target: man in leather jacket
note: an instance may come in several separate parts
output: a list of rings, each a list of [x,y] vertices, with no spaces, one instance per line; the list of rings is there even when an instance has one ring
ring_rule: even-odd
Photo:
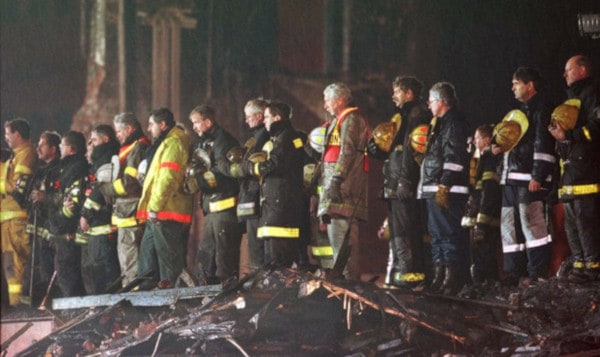
[[[210,165],[205,172],[200,172],[195,176],[201,195],[200,204],[204,214],[204,224],[196,258],[197,274],[200,281],[211,283],[227,282],[237,278],[239,267],[241,233],[236,215],[237,196],[239,191],[239,185],[237,180],[226,175],[219,170],[217,163],[225,159],[228,152],[233,148],[239,146],[238,141],[217,123],[215,110],[211,107],[206,105],[200,105],[193,109],[189,116],[193,126],[193,130],[199,135],[200,140],[196,148],[205,151],[210,159]]]
[[[434,275],[430,287],[431,291],[454,295],[468,280],[468,233],[461,225],[461,218],[465,208],[469,192],[469,154],[467,150],[467,140],[470,133],[469,125],[461,112],[456,108],[457,102],[454,86],[447,82],[437,82],[429,91],[429,108],[434,116],[430,130],[427,147],[421,169],[421,177],[418,189],[418,197],[426,200],[428,212],[428,226],[431,237],[431,251],[434,268]]]
[[[559,122],[553,122],[549,127],[549,131],[558,142],[557,147],[563,169],[560,182],[559,197],[564,204],[566,233],[572,255],[572,270],[567,279],[579,282],[600,279],[600,210],[600,91],[592,76],[591,60],[583,55],[575,55],[566,62],[564,75],[568,88],[567,93],[572,103],[579,106],[579,111],[573,128],[563,128]]]
[[[392,98],[398,109],[399,121],[397,130],[388,153],[377,147],[374,138],[370,138],[367,144],[369,154],[376,159],[384,159],[383,170],[384,181],[383,198],[387,200],[388,206],[388,222],[390,229],[390,256],[393,261],[388,263],[388,270],[386,276],[386,284],[399,285],[420,283],[424,280],[423,267],[423,232],[421,218],[421,205],[416,198],[416,187],[419,181],[420,169],[416,158],[418,154],[410,144],[410,134],[417,126],[430,123],[431,115],[426,105],[421,99],[423,85],[421,81],[414,77],[396,77],[392,84],[393,93]]]

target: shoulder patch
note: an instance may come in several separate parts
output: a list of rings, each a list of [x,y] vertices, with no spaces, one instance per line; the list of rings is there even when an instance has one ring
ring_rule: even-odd
[[[302,138],[297,138],[293,140],[294,147],[297,149],[301,148],[302,146],[303,148],[303,143],[301,139]]]

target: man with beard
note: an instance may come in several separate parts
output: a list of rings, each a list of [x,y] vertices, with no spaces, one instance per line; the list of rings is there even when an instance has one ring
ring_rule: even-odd
[[[111,126],[102,124],[96,127],[91,133],[90,141],[92,149],[89,187],[86,191],[86,197],[81,213],[80,223],[81,233],[77,233],[76,242],[82,244],[82,276],[87,293],[93,295],[104,293],[107,289],[120,275],[117,252],[117,243],[115,231],[115,227],[111,225],[112,205],[105,200],[99,186],[114,181],[116,166],[110,161],[118,153],[119,147],[114,131]]]
[[[114,117],[113,122],[117,139],[121,145],[118,155],[118,172],[117,179],[111,182],[101,184],[100,189],[108,202],[113,202],[113,210],[111,223],[118,228],[117,249],[122,278],[122,285],[126,286],[134,280],[137,274],[137,266],[139,247],[142,237],[144,228],[143,224],[136,219],[136,214],[142,187],[137,178],[139,164],[145,157],[145,153],[151,141],[144,135],[139,122],[133,113],[120,113]]]

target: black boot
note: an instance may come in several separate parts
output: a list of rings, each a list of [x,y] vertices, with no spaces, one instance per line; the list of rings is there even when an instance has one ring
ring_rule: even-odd
[[[429,286],[429,290],[434,293],[439,293],[445,277],[445,271],[446,273],[445,266],[440,262],[436,262],[435,261],[434,266],[433,278]]]
[[[459,273],[457,266],[453,265],[447,265],[445,272],[445,278],[442,285],[440,289],[444,295],[456,295],[461,288],[460,284]]]

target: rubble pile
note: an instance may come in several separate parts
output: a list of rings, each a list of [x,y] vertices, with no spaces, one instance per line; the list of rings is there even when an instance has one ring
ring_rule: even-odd
[[[354,356],[417,356],[455,354],[471,356],[553,356],[573,354],[580,356],[600,356],[600,288],[598,284],[575,285],[559,279],[522,284],[511,289],[499,284],[479,287],[469,298],[429,294],[418,289],[383,289],[373,283],[323,279],[312,273],[292,269],[280,270],[263,269],[248,276],[237,284],[211,296],[177,302],[168,306],[156,307],[132,306],[124,300],[107,308],[87,309],[49,336],[21,352],[19,356],[39,356],[49,352],[54,356],[170,355],[245,356],[272,356],[276,355],[317,356],[349,355]]]

